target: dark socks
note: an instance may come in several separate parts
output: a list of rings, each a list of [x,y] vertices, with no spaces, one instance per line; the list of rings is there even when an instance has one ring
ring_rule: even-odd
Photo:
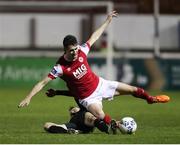
[[[94,123],[95,127],[97,127],[100,131],[104,132],[109,133],[109,126],[111,121],[111,117],[110,116],[106,114],[103,120],[101,119],[96,119]]]
[[[100,119],[96,119],[94,122],[94,126],[98,128],[100,131],[108,133],[108,129],[109,129],[108,125],[102,120]]]

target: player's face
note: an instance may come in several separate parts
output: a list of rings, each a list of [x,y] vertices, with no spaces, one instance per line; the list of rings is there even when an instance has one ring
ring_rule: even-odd
[[[75,61],[78,57],[78,53],[79,47],[78,45],[69,45],[67,50],[66,53],[68,57],[71,61]]]

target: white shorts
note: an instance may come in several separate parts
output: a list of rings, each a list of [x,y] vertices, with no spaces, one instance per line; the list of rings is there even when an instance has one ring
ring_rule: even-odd
[[[113,100],[113,97],[115,93],[115,91],[118,85],[118,82],[114,81],[112,81],[106,80],[100,77],[99,79],[99,83],[96,89],[91,95],[84,99],[80,99],[79,102],[82,105],[86,108],[87,108],[87,110],[89,105],[94,103],[99,104],[102,106],[102,100],[104,99]]]

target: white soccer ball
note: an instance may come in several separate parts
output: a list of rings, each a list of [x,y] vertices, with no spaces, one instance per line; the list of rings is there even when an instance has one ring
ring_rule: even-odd
[[[119,126],[120,131],[124,134],[134,134],[137,129],[137,124],[135,120],[131,117],[125,117],[121,119],[120,124],[120,128]]]

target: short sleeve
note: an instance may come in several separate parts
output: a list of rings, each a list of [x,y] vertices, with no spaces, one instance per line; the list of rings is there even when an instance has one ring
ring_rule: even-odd
[[[90,47],[89,43],[87,42],[85,43],[80,46],[80,47],[83,52],[87,55],[89,53]]]
[[[56,64],[48,75],[48,77],[52,79],[56,79],[58,77],[63,75],[63,71],[61,65],[57,64],[57,66]]]

